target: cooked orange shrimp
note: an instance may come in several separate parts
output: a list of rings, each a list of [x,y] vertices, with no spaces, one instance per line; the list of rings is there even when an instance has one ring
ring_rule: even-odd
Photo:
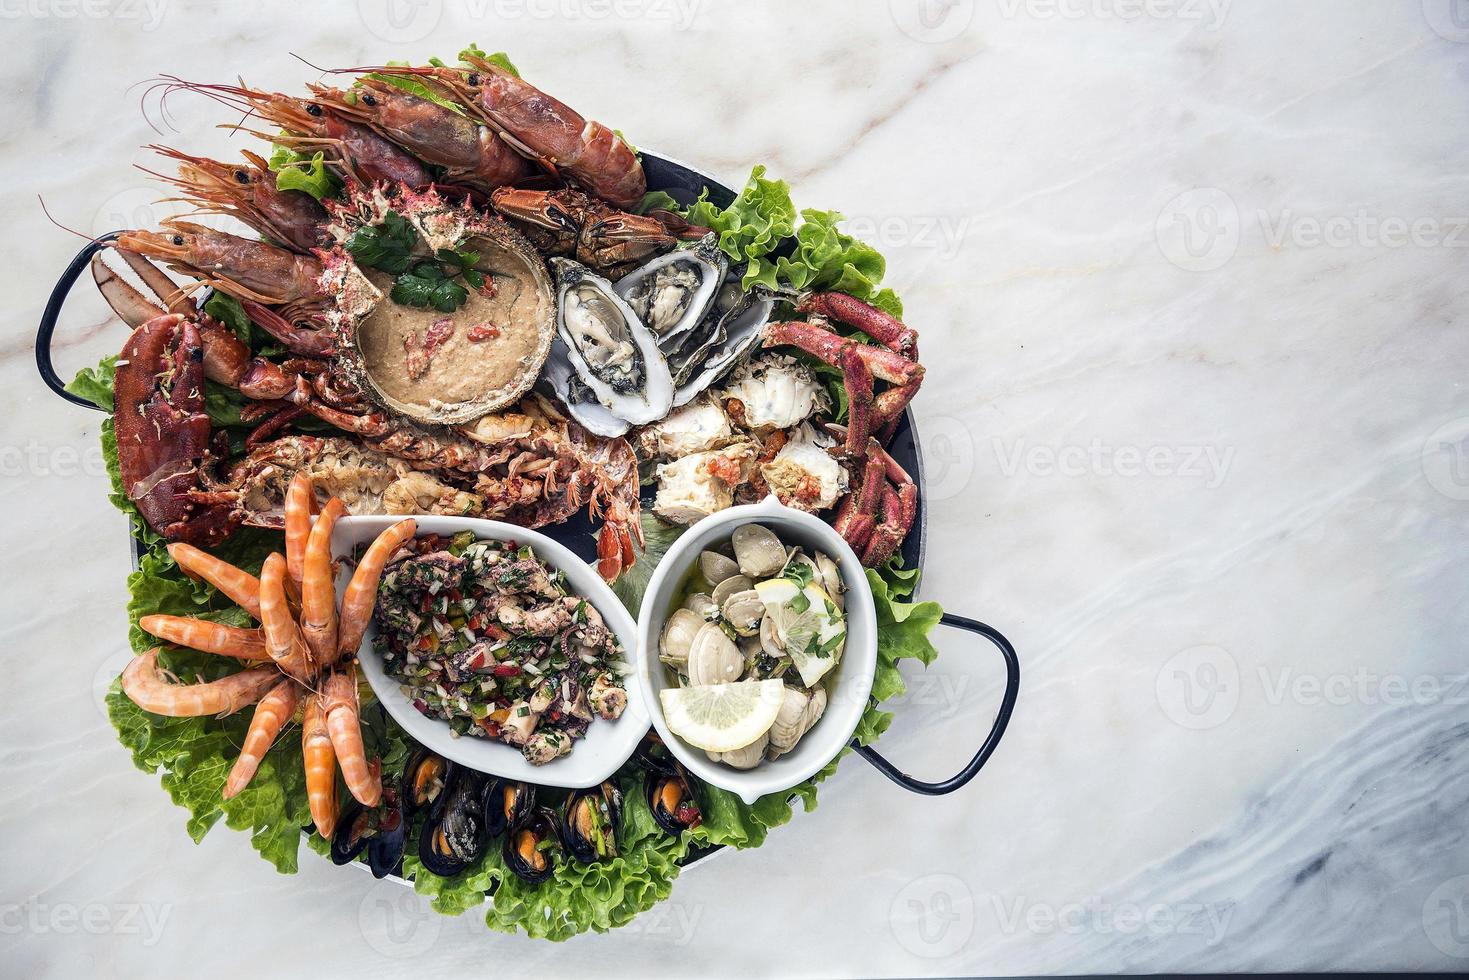
[[[263,564],[260,582],[260,613],[267,653],[285,673],[307,684],[315,673],[307,645],[288,605],[284,587],[286,560],[278,553],[272,553]]]
[[[240,753],[229,775],[223,793],[223,798],[228,799],[236,795],[250,782],[266,754],[284,725],[295,713],[301,689],[293,679],[285,678],[273,687],[257,704]]]
[[[200,651],[244,660],[269,662],[270,658],[266,650],[262,632],[259,628],[241,628],[199,619],[167,615],[148,615],[141,618],[138,624],[145,632],[174,644]]]
[[[185,573],[193,577],[202,579],[212,585],[258,620],[260,619],[260,602],[259,598],[260,582],[258,578],[191,545],[180,543],[167,545],[168,553]]]
[[[335,658],[338,627],[335,584],[331,553],[331,535],[336,521],[346,513],[345,503],[333,496],[323,507],[314,524],[306,544],[302,567],[301,630],[317,664],[327,664]]]
[[[372,614],[380,580],[386,563],[393,553],[416,534],[416,521],[410,518],[399,522],[384,530],[365,551],[344,593],[341,604],[336,659],[350,658],[357,650]]]
[[[378,805],[381,797],[381,779],[375,778],[366,758],[360,725],[356,670],[354,665],[327,677],[322,689],[327,729],[347,787],[354,797],[365,806],[372,807]]]
[[[327,727],[323,693],[310,693],[307,699],[303,719],[302,744],[306,783],[310,813],[318,831],[323,838],[331,839],[337,815],[335,750]]]
[[[279,681],[280,673],[272,667],[251,668],[215,681],[195,684],[171,684],[157,666],[158,647],[134,657],[120,676],[123,690],[132,701],[147,712],[173,717],[190,717],[229,714],[257,701]]]
[[[311,527],[311,518],[317,511],[315,494],[309,475],[303,470],[299,470],[293,478],[286,493],[284,504],[284,527],[288,575],[298,592],[301,584],[304,554]]]

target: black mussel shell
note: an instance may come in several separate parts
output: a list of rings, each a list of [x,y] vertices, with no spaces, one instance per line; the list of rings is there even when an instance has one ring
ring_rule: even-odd
[[[634,758],[647,772],[659,774],[670,774],[679,768],[679,764],[655,730],[650,729],[644,737],[635,752]]]
[[[589,863],[617,855],[617,837],[620,830],[623,801],[620,789],[610,780],[596,787],[572,790],[567,796],[562,813],[562,837],[568,851],[578,862]]]
[[[366,848],[368,865],[375,877],[382,878],[396,871],[400,865],[406,844],[407,824],[398,791],[385,786],[382,803],[376,807],[367,807],[352,799],[339,817],[331,842],[330,855],[334,863],[341,865],[353,862]]]
[[[543,807],[532,810],[519,825],[513,827],[506,833],[502,847],[505,863],[516,876],[529,884],[538,884],[549,878],[554,871],[561,842],[559,838],[555,814],[548,808]]]
[[[419,857],[426,869],[437,875],[448,877],[458,874],[476,862],[482,854],[491,836],[486,810],[487,789],[493,780],[481,773],[457,767],[422,825],[419,843]]]
[[[699,825],[702,819],[698,792],[699,784],[696,778],[691,775],[675,761],[669,773],[649,773],[645,781],[647,801],[655,821],[667,834],[677,836]]]
[[[495,780],[489,791],[486,806],[491,836],[497,836],[524,821],[535,808],[536,789],[533,785],[506,779]]]
[[[404,770],[401,792],[405,814],[408,818],[433,806],[448,783],[453,765],[442,757],[425,748],[420,748],[409,761]]]

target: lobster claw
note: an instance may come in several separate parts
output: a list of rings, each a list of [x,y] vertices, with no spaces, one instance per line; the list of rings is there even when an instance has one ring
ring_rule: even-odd
[[[221,504],[202,506],[187,495],[197,488],[200,465],[208,454],[211,429],[204,405],[204,352],[198,324],[181,314],[166,314],[150,319],[135,329],[121,350],[114,385],[114,420],[123,490],[150,526],[169,541],[181,541],[204,547],[220,544],[239,523],[229,506]]]

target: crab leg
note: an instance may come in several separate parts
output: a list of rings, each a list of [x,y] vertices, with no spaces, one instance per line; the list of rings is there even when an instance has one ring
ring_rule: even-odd
[[[318,832],[323,838],[330,839],[336,822],[337,814],[335,753],[327,726],[323,693],[311,693],[307,699],[303,717],[302,748],[309,809]]]
[[[153,648],[135,657],[122,672],[121,681],[123,690],[132,701],[145,711],[171,717],[191,717],[229,714],[257,701],[279,681],[280,674],[272,667],[252,668],[211,682],[195,684],[171,684],[157,666],[158,648]]]
[[[774,322],[767,326],[763,346],[767,348],[784,344],[795,346],[834,366],[840,366],[840,355],[843,350],[849,348],[855,349],[875,378],[897,385],[905,385],[922,379],[925,370],[923,366],[894,351],[845,338],[816,323],[801,321]]]
[[[291,614],[285,593],[286,561],[279,553],[272,553],[263,564],[260,582],[260,614],[268,653],[282,671],[304,683],[309,683],[315,671],[311,661],[310,652],[300,630]]]
[[[355,665],[343,671],[333,673],[327,677],[322,690],[326,727],[346,784],[352,795],[365,806],[374,807],[381,801],[381,779],[376,777],[367,761],[360,726],[359,706]]]
[[[302,566],[301,599],[301,631],[316,664],[325,665],[335,660],[338,622],[330,538],[336,521],[346,513],[346,506],[338,497],[332,497],[324,506],[312,527],[305,549]]]
[[[799,312],[821,315],[861,330],[882,345],[913,360],[917,358],[917,332],[889,314],[849,295],[836,292],[810,293],[800,300],[796,307]]]
[[[838,365],[843,373],[843,382],[848,398],[848,426],[846,451],[855,458],[860,458],[861,451],[867,442],[872,426],[873,376],[866,363],[858,353],[858,345],[852,344],[841,349],[838,358]]]
[[[186,574],[206,581],[248,612],[257,620],[261,620],[260,607],[260,579],[189,544],[175,543],[167,546],[168,553]]]
[[[337,637],[336,661],[351,657],[360,645],[368,622],[371,617],[379,582],[387,561],[402,545],[416,534],[417,526],[415,519],[406,519],[384,530],[366,550],[343,595]]]
[[[917,486],[908,482],[895,489],[890,485],[884,485],[882,520],[875,528],[862,556],[863,564],[868,567],[877,567],[887,561],[906,537],[916,516],[917,500]]]
[[[260,628],[246,629],[198,619],[168,615],[147,615],[139,619],[139,626],[146,632],[165,641],[196,650],[242,660],[270,662]]]
[[[273,687],[257,705],[238,757],[230,773],[223,791],[223,799],[229,799],[238,794],[252,779],[264,757],[285,724],[295,714],[301,689],[293,679],[285,678]]]

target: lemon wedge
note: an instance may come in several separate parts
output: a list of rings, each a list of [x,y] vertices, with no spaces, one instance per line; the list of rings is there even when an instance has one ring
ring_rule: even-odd
[[[803,588],[791,579],[780,578],[758,583],[755,588],[774,625],[777,639],[800,674],[804,686],[811,687],[836,665],[844,648],[845,636],[845,619],[843,613],[820,586],[810,583]]]
[[[660,692],[660,700],[669,729],[688,744],[710,752],[729,752],[745,747],[756,741],[771,728],[784,701],[784,684],[780,679],[667,688]]]

